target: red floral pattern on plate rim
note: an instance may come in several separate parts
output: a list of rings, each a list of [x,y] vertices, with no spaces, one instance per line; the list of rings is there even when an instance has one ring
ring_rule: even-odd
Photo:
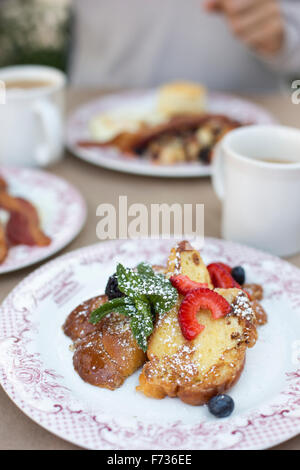
[[[41,188],[41,193],[44,197],[51,191],[51,199],[55,198],[56,214],[51,227],[51,232],[46,232],[51,238],[51,244],[46,247],[31,247],[23,245],[11,248],[5,261],[0,266],[0,275],[29,266],[47,258],[59,251],[71,242],[78,234],[81,230],[86,219],[86,205],[81,195],[76,188],[63,179],[44,171],[26,168],[20,168],[0,167],[0,173],[8,183],[15,181],[21,183],[24,187],[28,186],[29,193],[31,188]],[[26,197],[26,194],[20,194],[21,196]],[[43,207],[37,206],[40,211]]]
[[[145,259],[150,261],[154,251],[166,256],[170,247],[174,242],[158,240],[149,242],[144,240],[136,242],[121,241],[107,242],[80,249],[56,259],[38,269],[19,284],[5,300],[0,310],[0,349],[3,344],[9,345],[7,352],[12,364],[14,373],[12,378],[9,368],[4,361],[0,369],[0,380],[3,387],[13,401],[29,416],[39,424],[55,434],[80,446],[92,449],[241,449],[267,448],[292,437],[300,432],[300,369],[286,372],[286,387],[272,402],[260,409],[252,410],[241,417],[213,422],[200,422],[196,425],[189,425],[176,421],[167,425],[156,423],[143,423],[137,419],[133,426],[125,425],[113,417],[102,419],[100,410],[95,415],[85,410],[72,400],[71,392],[59,382],[61,378],[54,370],[48,370],[43,363],[39,353],[32,353],[30,346],[34,343],[38,326],[32,319],[32,313],[39,303],[43,301],[43,284],[40,297],[32,296],[30,308],[20,305],[16,300],[20,292],[27,289],[42,274],[50,270],[55,278],[68,266],[71,272],[73,264],[88,265],[105,262],[124,252],[124,244],[138,243]],[[253,268],[263,282],[273,284],[269,297],[282,296],[288,288],[289,299],[296,313],[300,314],[300,270],[288,263],[270,255],[248,247],[207,237],[203,253],[206,259],[219,259],[229,263],[247,264]],[[264,262],[269,262],[273,267],[268,271],[262,267]],[[35,403],[43,399],[43,406],[36,407]]]

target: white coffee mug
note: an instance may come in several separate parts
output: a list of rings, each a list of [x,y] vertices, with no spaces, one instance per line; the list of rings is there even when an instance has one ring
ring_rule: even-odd
[[[2,97],[0,108],[0,166],[46,166],[60,159],[63,153],[64,121],[64,91],[66,80],[65,75],[57,69],[41,66],[15,66],[0,69],[0,78]],[[10,82],[27,81],[44,83],[43,87],[19,88],[7,87]]]
[[[300,130],[281,126],[249,126],[236,129],[225,136],[216,149],[214,157],[213,172],[213,185],[216,192],[223,203],[222,226],[222,234],[225,239],[250,245],[270,252],[280,256],[287,256],[300,252]]]

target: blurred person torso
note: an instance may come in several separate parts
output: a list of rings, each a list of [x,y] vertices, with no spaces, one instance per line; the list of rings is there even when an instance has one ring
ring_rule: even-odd
[[[74,85],[106,88],[155,86],[167,81],[178,79],[199,81],[213,89],[250,91],[271,91],[278,87],[278,77],[244,45],[232,35],[227,24],[222,15],[209,13],[203,10],[203,0],[74,0],[75,15],[73,52],[71,66],[71,81]]]

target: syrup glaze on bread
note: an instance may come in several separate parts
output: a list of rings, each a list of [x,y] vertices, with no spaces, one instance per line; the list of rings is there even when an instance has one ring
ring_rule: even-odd
[[[131,331],[128,318],[115,313],[109,315],[96,325],[89,324],[89,319],[91,312],[101,305],[108,301],[107,297],[104,295],[96,297],[84,302],[72,311],[67,318],[63,327],[64,333],[74,341],[74,351],[73,362],[74,368],[83,380],[93,385],[113,390],[121,385],[128,376],[133,374],[144,362],[146,357],[142,350],[139,348]]]

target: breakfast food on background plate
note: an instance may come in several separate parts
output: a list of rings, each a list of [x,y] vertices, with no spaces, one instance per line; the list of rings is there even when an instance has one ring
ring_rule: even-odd
[[[7,184],[4,178],[0,176],[0,191],[6,190],[7,188]]]
[[[157,97],[152,106],[144,109],[116,109],[108,113],[97,116],[90,121],[91,140],[82,140],[77,143],[82,147],[114,147],[130,157],[146,159],[158,165],[170,165],[187,162],[200,162],[207,164],[211,162],[213,149],[217,142],[229,131],[243,124],[226,116],[207,112],[205,108],[206,104],[206,91],[203,86],[187,82],[176,82],[162,86],[157,93]]]
[[[40,226],[39,216],[35,207],[28,201],[22,198],[10,195],[7,183],[1,176],[0,179],[0,210],[4,211],[8,218],[5,227],[0,224],[0,264],[4,261],[8,253],[9,247],[18,245],[39,246],[47,246],[51,243],[51,239],[46,235],[45,235]]]
[[[159,88],[157,100],[157,109],[159,113],[164,116],[169,117],[180,114],[197,114],[203,112],[205,112],[207,96],[207,91],[205,87],[196,83],[184,82],[174,82],[172,83],[167,83]]]
[[[172,117],[165,123],[160,124],[156,126],[148,127],[136,133],[121,133],[111,141],[99,145],[103,147],[115,146],[126,155],[133,157],[141,157],[146,159],[150,159],[153,163],[164,165],[171,165],[177,163],[201,161],[203,163],[210,163],[212,158],[212,151],[217,142],[229,131],[239,126],[239,123],[221,115],[204,115],[180,115]],[[80,145],[86,147],[92,145],[88,142],[81,142]]]
[[[221,394],[233,386],[240,376],[244,366],[247,347],[254,347],[257,337],[257,326],[266,322],[267,318],[263,308],[251,292],[258,293],[258,287],[239,285],[233,275],[242,280],[243,268],[233,269],[222,263],[212,263],[206,266],[197,250],[193,249],[188,242],[181,242],[171,250],[167,267],[153,266],[141,262],[135,269],[126,268],[119,263],[115,275],[111,276],[107,284],[106,294],[86,301],[70,313],[63,326],[65,334],[73,340],[73,363],[75,369],[83,380],[97,386],[114,390],[129,376],[143,365],[137,390],[152,398],[177,397],[188,404],[197,405],[208,403],[211,398],[221,395],[210,407],[216,416],[224,415],[234,408],[229,400]]]

